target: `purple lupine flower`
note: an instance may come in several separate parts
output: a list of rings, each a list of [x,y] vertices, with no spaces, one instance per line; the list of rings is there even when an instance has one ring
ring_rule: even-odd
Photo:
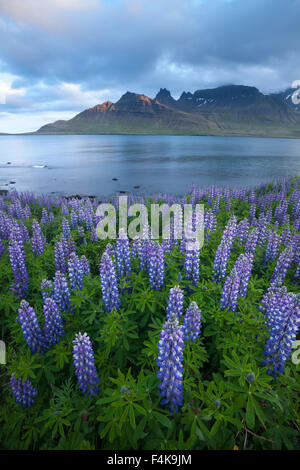
[[[43,309],[45,321],[44,326],[44,331],[45,337],[49,346],[53,346],[55,344],[59,342],[59,338],[65,335],[62,321],[61,314],[55,301],[51,298],[47,298],[44,304]]]
[[[224,284],[220,302],[220,307],[222,310],[226,308],[234,312],[236,311],[239,296],[245,297],[247,292],[249,282],[253,263],[253,256],[250,252],[239,256],[230,274],[226,279]]]
[[[93,230],[94,226],[94,216],[93,212],[88,212],[85,214],[85,218],[86,230],[90,232]]]
[[[59,272],[66,273],[67,271],[67,261],[71,254],[71,253],[76,251],[75,245],[74,241],[72,237],[66,238],[63,236],[61,236],[60,240],[55,243],[54,253],[55,257],[55,261],[56,271],[61,271]]]
[[[67,281],[63,273],[57,271],[54,278],[53,283],[53,293],[52,297],[58,306],[61,312],[68,311],[72,311],[73,307],[71,303],[70,296],[70,292]]]
[[[81,262],[82,267],[84,274],[84,276],[88,276],[90,273],[90,265],[88,260],[85,255],[83,255],[80,260]]]
[[[12,287],[13,292],[20,298],[25,297],[28,291],[29,286],[29,282],[25,259],[25,252],[23,244],[16,238],[11,237],[9,243],[9,256],[12,270],[14,278],[14,284]]]
[[[37,390],[32,384],[29,378],[26,379],[24,383],[22,383],[22,377],[16,378],[15,374],[12,374],[10,378],[10,385],[13,395],[16,399],[16,403],[22,404],[23,408],[29,408],[35,403],[34,399],[38,394]]]
[[[293,247],[289,246],[291,247],[286,248],[280,255],[278,259],[272,275],[271,281],[273,281],[278,277],[285,278],[287,271],[291,266],[294,258],[294,251]]]
[[[295,272],[294,278],[296,279],[300,279],[300,245],[298,245],[297,249],[295,251],[295,256],[294,261],[296,269]]]
[[[39,256],[43,253],[45,241],[44,238],[41,228],[39,224],[36,220],[33,220],[32,225],[32,231],[33,229],[32,238],[32,252]]]
[[[164,284],[165,269],[164,252],[162,247],[158,244],[153,244],[150,250],[149,257],[149,281],[151,288],[159,290]]]
[[[255,254],[256,249],[259,235],[259,233],[258,229],[254,229],[249,232],[246,244],[245,245],[245,252]]]
[[[67,206],[63,203],[61,206],[61,212],[63,216],[68,216],[69,214],[69,210]]]
[[[80,238],[80,242],[81,242],[85,245],[87,245],[87,240],[86,242],[84,227],[80,226],[78,226],[78,234]]]
[[[20,221],[19,225],[22,236],[22,239],[23,243],[29,242],[30,240],[30,238],[29,233],[27,228],[22,221],[21,223]]]
[[[228,260],[230,256],[230,252],[231,248],[229,244],[224,240],[222,240],[217,249],[214,260],[213,269],[213,275],[215,279],[219,281],[225,278]]]
[[[67,270],[66,265],[66,254],[64,248],[64,243],[60,240],[55,243],[54,252],[55,260],[55,264],[56,270],[61,272],[65,274]]]
[[[68,221],[65,216],[62,221],[62,230],[64,238],[68,239],[71,235],[71,231],[70,226]]]
[[[244,244],[247,238],[248,234],[249,227],[249,223],[247,218],[245,218],[238,224],[237,229],[237,240],[238,238],[240,245]]]
[[[214,214],[218,214],[219,210],[220,198],[222,198],[218,194],[214,202],[213,206],[212,211]]]
[[[29,206],[28,205],[27,203],[26,206],[24,208],[24,217],[28,219],[31,219],[31,211]]]
[[[111,257],[105,252],[104,252],[101,259],[100,268],[100,275],[102,295],[105,310],[110,312],[114,309],[119,310],[121,304],[119,294],[117,281],[115,268]]]
[[[68,261],[68,273],[70,284],[71,291],[77,289],[81,290],[83,286],[84,277],[90,272],[88,260],[83,256],[80,260],[76,253],[71,253],[70,257]]]
[[[232,204],[230,199],[228,198],[226,202],[225,209],[226,211],[230,211],[231,209],[231,204]]]
[[[201,250],[197,249],[189,250],[186,246],[184,262],[184,267],[186,278],[187,279],[191,280],[194,286],[197,286],[198,280],[199,282],[200,272],[200,251]]]
[[[42,212],[41,224],[48,224],[49,222],[49,216],[47,211],[48,210],[44,208],[43,207]]]
[[[249,212],[249,219],[251,226],[255,222],[256,214],[256,204],[251,204]]]
[[[239,294],[242,297],[246,297],[247,292],[253,266],[254,258],[253,254],[249,253],[246,253],[239,256],[235,264],[239,272],[241,283],[240,287]]]
[[[292,237],[291,232],[288,226],[286,227],[285,227],[281,235],[281,244],[288,246],[291,242],[292,241]]]
[[[267,340],[264,352],[265,358],[263,364],[268,366],[267,373],[272,374],[275,378],[278,373],[283,373],[285,363],[290,357],[293,344],[300,326],[300,299],[299,295],[289,293],[285,287],[277,287],[273,284],[264,298],[264,302],[261,308],[265,315],[266,324],[269,329],[269,339]]]
[[[131,257],[134,258],[139,258],[140,251],[141,247],[140,249],[141,242],[140,239],[135,239],[134,241],[133,239],[131,250]]]
[[[71,227],[73,230],[77,227],[78,223],[78,215],[76,211],[72,210],[70,216],[71,223]]]
[[[264,216],[260,216],[257,223],[258,238],[257,242],[259,246],[263,246],[266,243],[267,239],[267,222],[265,217]]]
[[[184,294],[181,288],[177,285],[170,289],[167,306],[166,311],[166,319],[170,319],[169,318],[172,313],[176,315],[177,315],[178,319],[180,318],[183,312],[183,308]]]
[[[33,353],[38,352],[44,352],[47,348],[47,342],[39,324],[34,308],[31,307],[27,301],[22,300],[19,307],[17,320],[19,324],[20,323],[22,331],[28,345]]]
[[[194,343],[200,334],[201,330],[201,311],[198,306],[196,302],[193,301],[186,310],[184,318],[184,323],[183,327],[185,339],[188,340],[190,337]]]
[[[100,381],[98,377],[96,368],[94,362],[94,356],[91,342],[89,337],[87,333],[81,334],[82,333],[77,333],[73,342],[73,358],[75,369],[75,373],[77,377],[79,387],[86,396],[91,396],[98,393],[98,385]]]
[[[41,282],[41,287],[40,285],[41,291],[41,293],[43,300],[44,303],[48,297],[52,297],[53,293],[53,289],[52,282],[49,280],[43,279]]]
[[[279,250],[280,236],[274,231],[270,230],[268,236],[268,240],[265,255],[265,262],[267,263],[276,259]]]
[[[92,228],[90,235],[90,241],[95,242],[97,242],[98,241],[97,232],[95,228]]]
[[[217,249],[214,260],[213,269],[213,275],[216,280],[219,281],[225,278],[226,274],[227,264],[229,259],[232,246],[235,239],[237,235],[237,220],[235,216],[232,216],[224,230],[220,244]]]
[[[131,263],[130,244],[126,234],[124,230],[120,229],[119,237],[116,241],[116,250],[115,248],[117,266],[118,276],[120,279],[125,278],[130,276],[132,271],[131,267]]]
[[[170,412],[173,413],[178,411],[178,407],[183,405],[183,365],[184,335],[183,326],[179,325],[178,319],[176,314],[171,314],[168,320],[163,324],[163,328],[160,334],[160,340],[158,344],[158,354],[157,363],[159,370],[157,376],[161,381],[158,387],[163,398],[161,405],[170,404]]]
[[[272,218],[273,214],[272,208],[269,208],[266,213],[266,220],[269,224],[270,223],[272,222]]]
[[[238,270],[234,267],[231,272],[227,277],[224,284],[220,302],[220,310],[227,308],[234,312],[236,309],[239,295],[240,283],[240,279]]]

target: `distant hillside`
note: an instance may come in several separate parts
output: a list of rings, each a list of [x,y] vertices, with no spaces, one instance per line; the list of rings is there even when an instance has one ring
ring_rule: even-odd
[[[183,92],[179,99],[175,100],[167,89],[161,89],[154,99],[127,91],[115,104],[109,101],[86,110],[67,121],[62,120],[42,126],[36,133],[43,134],[170,134],[254,136],[291,137],[300,137],[300,109],[291,102],[292,89],[278,94],[265,95],[256,88],[238,85],[228,85],[212,89],[198,90],[193,93]]]

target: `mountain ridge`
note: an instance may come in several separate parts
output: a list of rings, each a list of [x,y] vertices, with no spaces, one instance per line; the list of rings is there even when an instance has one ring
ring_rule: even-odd
[[[278,93],[264,94],[255,87],[240,85],[225,85],[215,88],[197,90],[193,93],[184,91],[177,100],[173,98],[169,90],[161,88],[154,98],[128,91],[115,102],[107,101],[84,110],[69,120],[60,120],[43,126],[34,133],[39,134],[174,134],[207,135],[239,135],[281,137],[300,137],[300,108],[292,103],[291,96],[295,90],[289,89]]]

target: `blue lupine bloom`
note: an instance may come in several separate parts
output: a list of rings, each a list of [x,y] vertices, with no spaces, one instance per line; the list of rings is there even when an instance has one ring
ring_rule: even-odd
[[[183,405],[183,365],[184,335],[183,326],[179,325],[178,319],[176,314],[171,314],[168,320],[164,323],[163,328],[160,334],[160,340],[158,344],[158,354],[157,363],[159,370],[157,376],[161,381],[158,387],[163,398],[160,404],[170,404],[170,412],[178,412],[178,407]]]
[[[249,213],[249,217],[250,223],[252,226],[255,221],[256,211],[257,207],[256,209],[256,204],[252,204],[250,207]]]
[[[270,230],[268,235],[267,244],[265,255],[265,262],[267,263],[276,259],[279,250],[280,236],[274,231]]]
[[[168,319],[172,313],[176,315],[178,319],[180,318],[183,312],[183,308],[184,294],[182,289],[178,285],[170,289],[168,301],[166,311],[166,318]]]
[[[22,378],[16,378],[15,374],[12,374],[10,378],[10,386],[13,394],[16,399],[16,402],[22,404],[23,408],[29,408],[35,403],[34,399],[38,394],[37,390],[32,384],[28,377],[25,381],[23,385]]]
[[[126,234],[125,234],[124,230],[120,229],[119,237],[116,241],[116,246],[115,251],[117,266],[118,276],[120,279],[125,278],[130,276],[132,271],[131,267],[131,263],[130,244]]]
[[[53,293],[52,297],[58,306],[61,312],[66,311],[72,311],[73,307],[71,303],[70,296],[70,292],[67,281],[63,273],[57,271],[54,278],[53,283]]]
[[[90,274],[90,265],[88,260],[84,254],[80,259],[80,260],[84,274],[84,276],[86,276]]]
[[[199,282],[200,272],[200,250],[198,249],[189,250],[186,246],[184,261],[184,265],[185,275],[186,279],[188,279],[192,281],[193,285],[197,286],[198,280]]]
[[[94,356],[91,342],[89,337],[87,333],[81,334],[80,332],[75,336],[75,340],[71,343],[73,343],[73,358],[75,369],[75,373],[77,377],[79,387],[87,397],[98,393],[98,385],[100,381],[98,377],[96,368],[94,364]]]
[[[269,339],[267,340],[264,352],[265,358],[263,365],[269,366],[267,372],[275,377],[280,373],[284,373],[284,366],[291,354],[292,346],[296,338],[300,325],[300,296],[286,291],[286,287],[277,287],[276,282],[280,284],[283,281],[279,280],[271,285],[261,304],[260,309],[264,314],[267,327],[269,328]]]
[[[20,221],[19,226],[23,243],[29,242],[30,240],[30,238],[29,233],[27,228],[22,221],[21,223]]]
[[[88,261],[85,256],[80,259],[75,253],[71,253],[70,257],[68,261],[68,273],[70,284],[71,291],[77,289],[81,290],[83,286],[84,277],[89,273],[89,265]]]
[[[97,232],[95,228],[92,228],[90,236],[90,241],[95,242],[97,242],[98,241]]]
[[[73,230],[77,227],[78,223],[78,215],[76,211],[72,210],[70,215],[71,223],[71,227]]]
[[[221,241],[217,249],[214,260],[213,269],[213,274],[214,278],[218,281],[225,279],[228,260],[230,256],[231,249],[234,241],[237,235],[237,220],[235,216],[232,216],[224,230]]]
[[[230,274],[226,279],[224,284],[220,302],[220,308],[223,309],[227,308],[234,312],[236,309],[239,296],[244,297],[246,296],[252,268],[253,264],[253,256],[250,252],[239,256]]]
[[[55,301],[48,297],[45,301],[43,308],[45,322],[44,325],[44,332],[48,345],[51,346],[59,342],[59,338],[65,334],[62,321],[61,314]]]
[[[280,255],[278,259],[272,275],[271,281],[273,281],[278,277],[285,278],[287,271],[291,266],[294,258],[295,253],[293,248],[294,247],[290,246],[284,250]]]
[[[61,206],[61,211],[62,215],[66,216],[69,215],[69,210],[67,206],[63,203]]]
[[[105,310],[110,312],[114,309],[118,310],[121,304],[119,295],[118,286],[116,275],[115,267],[111,257],[105,252],[104,252],[101,259],[100,268],[100,275],[102,295]]]
[[[213,266],[213,275],[215,279],[219,281],[225,278],[228,260],[230,256],[230,252],[231,248],[229,244],[224,240],[222,240],[217,249],[215,255]]]
[[[47,211],[44,207],[42,210],[42,213],[41,224],[48,224],[50,221],[50,219]]]
[[[64,248],[64,245],[62,241],[58,241],[55,245],[54,252],[55,260],[55,264],[56,270],[62,272],[62,273],[66,273],[66,256]]]
[[[62,221],[62,229],[63,235],[65,238],[69,238],[71,235],[71,231],[70,226],[68,220],[64,217]]]
[[[17,321],[20,323],[22,331],[28,345],[33,353],[40,352],[44,352],[47,348],[47,341],[43,332],[39,324],[34,308],[31,307],[27,301],[22,300],[19,307]]]
[[[159,290],[164,285],[165,269],[164,252],[162,247],[158,244],[153,244],[149,252],[149,281],[151,288]]]
[[[193,301],[186,310],[184,318],[184,326],[183,324],[184,336],[187,341],[190,337],[194,343],[199,336],[201,331],[201,311],[198,306],[196,302]]]
[[[43,279],[41,282],[41,294],[44,302],[48,297],[52,297],[53,293],[53,289],[52,282],[49,280]]]
[[[23,244],[21,240],[17,237],[11,236],[9,243],[9,256],[12,270],[14,278],[14,284],[12,288],[13,292],[20,298],[25,297],[28,291],[29,286],[29,282],[25,259],[25,252]]]
[[[257,228],[249,232],[248,237],[245,246],[245,252],[255,254],[256,249],[259,237],[259,232]]]
[[[67,271],[67,261],[70,256],[72,252],[76,252],[75,244],[73,239],[70,235],[67,239],[62,235],[61,234],[60,240],[55,243],[55,246],[54,251],[56,271],[61,271],[59,272],[66,273]]]
[[[33,220],[32,225],[32,251],[38,256],[42,254],[44,249],[45,241],[41,228],[39,224],[36,220]]]
[[[237,240],[238,238],[240,245],[244,244],[247,238],[248,234],[249,227],[249,223],[247,218],[245,218],[238,224],[237,229]]]

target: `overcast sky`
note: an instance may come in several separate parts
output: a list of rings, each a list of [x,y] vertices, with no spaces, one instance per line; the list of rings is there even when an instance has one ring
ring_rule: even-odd
[[[176,99],[184,91],[191,91],[231,83],[256,86],[264,92],[276,91],[290,87],[293,81],[300,79],[300,0],[0,0],[0,132],[25,132],[35,130],[44,124],[59,119],[68,119],[82,110],[107,100],[116,101],[128,90],[154,97],[161,86],[168,88]]]

